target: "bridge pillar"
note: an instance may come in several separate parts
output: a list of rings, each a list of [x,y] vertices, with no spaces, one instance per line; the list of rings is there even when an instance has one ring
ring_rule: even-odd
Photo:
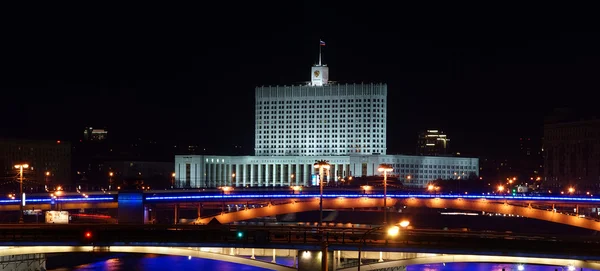
[[[119,192],[118,197],[118,224],[144,224],[144,212],[143,197],[143,193],[137,192]]]
[[[318,251],[300,250],[298,252],[298,271],[312,271],[319,270],[324,271],[329,270],[333,270],[333,261],[327,259],[333,259],[333,251],[328,251],[326,256],[322,257],[322,251],[316,250]],[[322,269],[322,258],[325,258],[327,261],[327,269],[325,270]]]
[[[179,203],[175,204],[174,211],[174,223],[172,224],[178,224],[179,216],[179,204],[177,204]]]

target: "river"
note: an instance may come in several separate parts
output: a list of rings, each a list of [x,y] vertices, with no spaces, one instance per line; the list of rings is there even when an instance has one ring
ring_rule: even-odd
[[[48,265],[49,271],[154,271],[177,270],[205,270],[210,271],[214,270],[225,271],[267,271],[265,269],[238,264],[205,259],[174,256],[127,254],[120,254],[100,259],[92,263],[74,266],[69,265],[68,262],[61,263],[53,262],[49,259]],[[408,267],[406,271],[500,271],[504,268],[505,271],[518,271],[518,265],[514,264],[480,263],[447,263],[445,264],[417,265]],[[550,271],[561,270],[560,266],[524,265],[524,271]],[[291,263],[291,259],[280,258],[278,263],[287,265]],[[591,271],[591,269],[581,269],[585,271]],[[562,270],[568,270],[565,265]],[[270,257],[263,259],[269,261]],[[575,270],[580,271],[579,267]]]

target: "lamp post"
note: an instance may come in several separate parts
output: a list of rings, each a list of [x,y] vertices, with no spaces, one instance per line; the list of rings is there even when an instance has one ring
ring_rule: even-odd
[[[175,178],[176,174],[174,171],[171,175],[172,179],[171,180],[171,188],[173,189],[175,186]]]
[[[49,178],[51,174],[51,172],[50,171],[46,171],[45,174],[45,190],[49,189],[48,188],[49,182]]]
[[[383,172],[384,178],[383,187],[384,185],[384,197],[383,202],[384,208],[383,225],[386,225],[387,221],[387,173],[393,171],[393,167],[391,165],[385,164],[381,164],[378,169],[379,172]]]
[[[111,190],[112,182],[112,178],[114,174],[113,172],[109,172],[109,181],[108,190]]]
[[[24,223],[23,214],[23,208],[25,204],[24,198],[23,187],[23,170],[28,168],[30,166],[27,164],[18,164],[14,166],[14,167],[19,170],[19,174],[20,192],[20,198],[21,202],[20,206],[19,223]]]
[[[363,243],[366,242],[365,239],[368,234],[376,230],[380,230],[386,226],[378,226],[380,227],[375,227],[368,230],[362,235],[359,241],[358,254],[358,262],[357,271],[360,271],[361,263],[361,254]],[[400,231],[400,227],[396,225],[390,226],[392,227],[387,228],[387,235],[391,237],[394,237],[398,235]]]
[[[324,238],[322,229],[323,209],[323,180],[324,170],[329,170],[330,166],[327,160],[319,160],[314,163],[314,168],[319,169],[319,183],[320,187],[319,208],[319,231],[321,235],[322,245],[321,271],[327,271],[328,269],[328,253],[327,255],[328,250],[327,245]]]
[[[296,184],[294,178],[295,180],[295,174],[292,173],[290,176],[292,185],[295,186]]]
[[[320,194],[319,211],[320,209],[319,222],[319,227],[322,227],[323,209],[323,182],[324,170],[328,170],[330,167],[328,161],[324,160],[316,161],[316,162],[313,167],[319,170],[319,178]]]
[[[231,184],[229,184],[233,187],[235,185],[235,181],[236,173],[232,173],[231,178],[232,176]]]

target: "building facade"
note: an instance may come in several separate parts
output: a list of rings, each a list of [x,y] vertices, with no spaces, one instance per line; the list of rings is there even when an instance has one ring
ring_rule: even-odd
[[[0,166],[4,175],[11,176],[15,176],[16,172],[14,168],[14,164],[27,163],[30,167],[25,171],[24,175],[29,186],[43,187],[47,183],[59,184],[66,185],[71,183],[71,144],[67,142],[55,141],[27,140],[2,139],[0,142]]]
[[[435,130],[427,130],[419,133],[418,140],[417,149],[416,154],[422,156],[442,156],[448,154],[448,147],[450,139],[445,135],[443,131]]]
[[[479,174],[478,158],[470,158],[393,155],[386,155],[387,111],[387,84],[336,84],[329,80],[329,68],[321,63],[321,55],[318,63],[311,68],[311,81],[305,85],[256,87],[255,92],[255,156],[183,155],[175,155],[175,178],[176,186],[182,188],[194,188],[228,186],[245,187],[265,187],[299,185],[309,186],[316,185],[315,169],[313,165],[317,160],[328,160],[331,167],[326,176],[328,182],[339,182],[353,176],[364,177],[381,175],[377,169],[383,163],[394,165],[394,173],[406,186],[425,187],[432,181],[438,179],[451,179]],[[447,143],[446,137],[439,134],[438,138]]]
[[[574,186],[579,189],[592,188],[598,188],[600,183],[600,120],[582,120],[580,121],[546,123],[544,126],[544,181],[546,186],[553,187],[559,187]]]
[[[394,167],[393,175],[399,178],[405,186],[416,187],[426,187],[431,181],[439,179],[455,179],[459,177],[474,176],[479,176],[478,158],[417,156],[399,155],[363,155],[329,156],[228,156],[204,155],[176,155],[175,162],[176,187],[185,188],[198,188],[228,186],[243,187],[278,187],[294,185],[302,185],[307,186],[314,185],[316,171],[313,165],[316,160],[328,160],[331,166],[326,178],[327,182],[338,182],[352,177],[378,176],[382,174],[377,169],[380,164],[390,164]]]
[[[255,120],[255,155],[262,156],[286,156],[295,155],[302,156],[368,154],[386,154],[386,109],[387,85],[383,84],[331,84],[320,86],[273,86],[256,88]]]

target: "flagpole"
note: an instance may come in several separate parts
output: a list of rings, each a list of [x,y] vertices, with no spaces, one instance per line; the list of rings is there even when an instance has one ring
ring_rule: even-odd
[[[319,48],[319,66],[321,66],[321,50],[322,44],[321,46],[321,41],[320,39]]]

